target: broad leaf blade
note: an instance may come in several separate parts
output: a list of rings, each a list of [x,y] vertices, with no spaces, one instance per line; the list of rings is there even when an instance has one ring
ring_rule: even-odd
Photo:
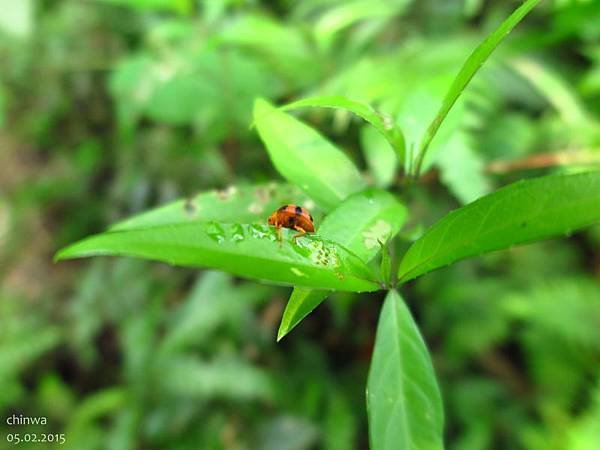
[[[258,132],[266,147],[273,164],[282,176],[292,183],[297,185],[321,206],[326,210],[332,209],[349,195],[363,188],[364,182],[357,168],[345,154],[313,129],[261,99],[256,99],[254,107],[254,119]]]
[[[394,150],[402,166],[405,158],[404,138],[400,129],[396,127],[391,117],[386,117],[374,110],[369,104],[353,100],[347,97],[338,95],[332,96],[319,96],[302,99],[283,106],[281,109],[286,110],[303,107],[315,107],[334,108],[347,110],[360,117],[374,127],[389,143]]]
[[[203,192],[184,200],[178,200],[137,215],[111,226],[110,231],[120,231],[162,225],[203,221],[236,222],[240,223],[265,222],[268,215],[281,206],[288,203],[304,204],[308,198],[297,187],[281,183],[267,183],[267,184],[247,186],[232,186],[222,190],[214,190]]]
[[[385,243],[399,231],[407,216],[407,209],[391,193],[378,189],[372,188],[354,195],[341,204],[325,218],[317,231],[320,236],[339,243],[350,250],[363,260],[368,261],[374,257],[380,250],[380,241]]]
[[[231,224],[212,222],[160,226],[132,230],[107,232],[80,241],[60,251],[55,258],[63,259],[102,255],[116,255],[131,256],[166,262],[170,264],[197,267],[208,267],[226,271],[240,276],[285,284],[348,291],[375,291],[379,286],[369,268],[358,257],[339,245],[315,236],[303,237],[292,243],[291,236],[296,234],[285,229],[283,242],[277,242],[277,234],[274,228],[256,224]]]
[[[387,295],[380,315],[375,344],[367,385],[367,407],[371,450],[395,450],[400,449],[439,450],[443,449],[443,410],[441,396],[427,348],[408,309],[397,292],[392,290]]]
[[[518,23],[538,4],[540,0],[527,0],[518,8],[493,32],[479,45],[467,59],[451,85],[446,95],[438,112],[426,131],[420,144],[415,165],[415,174],[419,174],[426,153],[432,140],[437,133],[441,125],[461,94],[473,77],[489,57],[495,49],[507,36]]]
[[[317,231],[319,236],[336,242],[351,251],[364,261],[368,262],[381,250],[381,242],[385,242],[398,233],[405,220],[407,213],[406,208],[400,203],[388,192],[376,189],[369,189],[363,192],[355,194],[350,197],[324,219]],[[282,338],[329,295],[329,292],[302,288],[295,288],[289,300],[283,315],[278,334],[278,341]]]
[[[600,171],[571,175],[556,175],[518,182],[510,185],[450,213],[434,225],[408,249],[399,267],[399,279],[404,282],[435,269],[465,258],[512,246],[565,234],[600,221]]]

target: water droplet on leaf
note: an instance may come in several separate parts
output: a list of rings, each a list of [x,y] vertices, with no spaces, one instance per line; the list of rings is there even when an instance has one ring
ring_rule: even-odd
[[[223,228],[219,223],[215,222],[209,222],[206,227],[206,232],[210,238],[219,243],[222,243],[225,239],[225,232]]]

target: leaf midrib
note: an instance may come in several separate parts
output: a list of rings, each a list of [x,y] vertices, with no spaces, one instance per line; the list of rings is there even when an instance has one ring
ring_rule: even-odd
[[[528,220],[534,219],[542,214],[542,210],[534,215],[527,216],[520,216],[520,219],[507,222],[505,226],[488,228],[488,231],[480,232],[476,236],[480,238],[488,236],[491,234],[497,233],[504,229],[514,227],[514,224],[522,221],[524,217]],[[441,258],[437,252],[426,258],[399,277],[399,280],[411,279],[408,276],[429,263],[434,259]],[[463,247],[473,241],[474,239],[464,240],[458,242],[454,245],[447,248],[443,255],[451,253],[457,249]],[[583,204],[592,201],[599,197],[590,197],[586,199],[576,202],[571,202],[569,208],[579,207]],[[544,212],[557,212],[564,208],[555,207],[545,209]],[[517,242],[523,244],[541,239],[534,237],[529,239]],[[486,251],[492,251],[501,249],[504,247],[500,247],[496,248],[491,248]],[[454,219],[455,219],[461,211],[456,211]],[[450,227],[447,225],[445,232],[445,234]],[[447,221],[451,219],[448,215]],[[489,207],[492,208],[493,204]]]
[[[119,234],[134,233],[139,230],[148,230],[163,227],[149,227],[141,229],[135,229],[115,231],[108,231],[99,235],[90,237],[68,247],[57,254],[56,258],[60,260],[72,258],[99,255],[109,255],[106,250],[87,250],[75,256],[69,256],[68,250],[73,247],[107,234]],[[336,271],[309,264],[307,260],[303,258],[302,262],[297,262],[287,259],[277,259],[258,256],[250,254],[244,254],[244,258],[255,260],[262,263],[275,261],[279,263],[297,267],[308,268],[313,270],[326,272],[332,274]],[[180,248],[186,250],[195,249],[199,251],[208,251],[212,253],[238,257],[241,255],[230,250],[221,250],[217,251],[196,245],[189,245],[178,243],[163,244],[152,241],[140,240],[136,240],[136,244],[149,246],[156,245],[162,245],[170,247]],[[378,282],[369,278],[364,278],[353,273],[345,273],[344,275],[361,281],[370,283],[378,287]],[[350,256],[356,258],[364,264],[364,262],[360,257],[349,250],[344,248],[342,251],[346,252]],[[115,255],[127,256],[128,252],[121,250],[116,251],[112,250],[108,251]],[[312,288],[308,287],[305,289],[329,290],[325,288]],[[62,255],[67,252],[66,258]]]

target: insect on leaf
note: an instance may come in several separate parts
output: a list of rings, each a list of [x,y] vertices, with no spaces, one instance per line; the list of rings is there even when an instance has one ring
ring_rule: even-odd
[[[274,228],[265,225],[210,222],[194,222],[174,225],[166,225],[122,231],[111,231],[84,239],[60,251],[56,256],[57,260],[102,255],[113,255],[130,256],[160,261],[175,265],[215,268],[245,277],[283,284],[350,291],[370,291],[379,289],[376,277],[360,258],[338,244],[315,236],[306,236],[293,243],[291,236],[296,233],[285,229],[283,241],[279,242]]]
[[[390,193],[377,189],[369,189],[363,192],[354,194],[328,215],[317,229],[318,236],[335,241],[351,251],[364,261],[368,263],[381,249],[381,245],[397,234],[404,222],[407,214],[406,208]],[[278,334],[278,341],[284,336],[329,295],[328,291],[315,290],[302,288],[295,288],[289,300],[283,315]]]
[[[188,199],[178,200],[134,216],[109,227],[111,231],[121,231],[129,229],[136,229],[154,226],[202,221],[236,222],[243,223],[259,222],[264,223],[267,215],[283,204],[298,202],[303,203],[307,201],[306,195],[296,186],[280,183],[268,183],[259,185],[241,186],[231,186],[223,190],[213,190],[200,193]]]

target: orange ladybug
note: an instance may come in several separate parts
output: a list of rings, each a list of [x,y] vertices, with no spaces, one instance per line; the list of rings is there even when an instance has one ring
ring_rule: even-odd
[[[284,205],[270,215],[268,219],[268,224],[274,226],[278,229],[279,238],[281,239],[281,228],[283,227],[296,230],[300,233],[294,237],[294,240],[308,232],[314,232],[314,227],[313,218],[307,209],[297,205]]]

